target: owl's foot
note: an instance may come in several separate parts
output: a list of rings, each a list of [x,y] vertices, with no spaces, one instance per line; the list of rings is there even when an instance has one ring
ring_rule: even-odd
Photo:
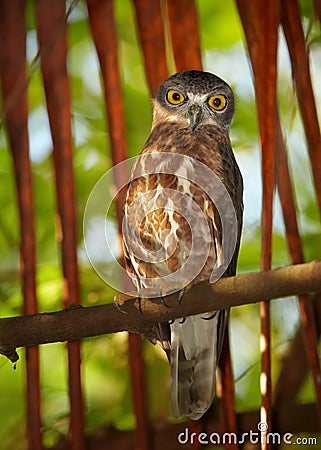
[[[137,295],[137,300],[138,308],[141,314],[143,313],[141,305],[141,301],[142,297],[139,291]]]
[[[113,302],[115,309],[123,314],[128,314],[128,312],[124,311],[122,308],[122,307],[124,304],[124,302],[118,302],[117,300],[117,296],[115,296],[114,299],[114,304]],[[142,297],[138,292],[137,297],[138,310],[142,313],[141,300]]]
[[[159,298],[162,304],[168,308],[169,308],[169,306],[167,302],[166,302],[162,292],[160,289],[160,293]]]
[[[139,308],[140,313],[144,313],[143,312],[141,305],[141,299],[145,297],[149,292],[147,289],[143,289],[138,291],[137,296],[138,310]],[[169,307],[169,306],[164,299],[163,294],[161,290],[158,293],[158,297],[163,305],[167,307]],[[144,293],[145,295],[145,296],[143,295]],[[148,296],[147,297],[148,299]]]
[[[117,298],[115,295],[113,304],[115,308],[115,309],[123,314],[127,314],[129,313],[125,311],[120,307],[124,305],[122,304],[124,303],[120,304],[117,302]]]
[[[127,314],[129,313],[122,309],[125,304],[129,301],[131,302],[137,298],[137,294],[136,292],[132,292],[127,294],[121,293],[119,293],[114,296],[114,300],[113,302],[115,309],[123,314]]]
[[[185,322],[187,318],[185,316],[184,318],[178,319],[177,319],[180,324],[186,323]],[[169,325],[173,324],[175,320],[170,320],[168,321]]]

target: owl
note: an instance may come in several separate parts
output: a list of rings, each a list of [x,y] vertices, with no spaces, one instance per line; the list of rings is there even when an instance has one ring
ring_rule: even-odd
[[[226,196],[233,206],[236,219],[236,244],[229,262],[225,266],[223,276],[235,276],[242,226],[243,204],[243,186],[242,177],[232,150],[229,137],[230,128],[234,113],[234,95],[228,84],[216,75],[208,72],[192,70],[174,74],[160,85],[153,100],[153,118],[151,131],[133,170],[128,188],[124,210],[125,219],[123,242],[126,269],[138,290],[138,294],[145,296],[144,290],[152,290],[166,301],[166,294],[179,290],[179,299],[184,303],[184,292],[192,285],[201,281],[210,280],[213,268],[225,265],[222,236],[222,217],[211,195],[197,181],[195,175],[198,165],[208,168],[208,174],[202,182],[208,182],[215,178],[224,186]],[[229,313],[226,309],[158,324],[157,339],[167,354],[171,367],[171,406],[173,417],[187,416],[195,420],[199,419],[210,406],[215,393],[215,375]]]

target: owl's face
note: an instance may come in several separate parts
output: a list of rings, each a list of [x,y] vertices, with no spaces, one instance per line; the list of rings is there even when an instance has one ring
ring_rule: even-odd
[[[232,90],[226,82],[213,74],[206,72],[193,70],[177,73],[173,75],[161,84],[153,101],[154,109],[153,125],[163,121],[176,122],[190,128],[194,131],[200,126],[206,124],[214,125],[228,129],[232,121],[234,113],[234,96]]]

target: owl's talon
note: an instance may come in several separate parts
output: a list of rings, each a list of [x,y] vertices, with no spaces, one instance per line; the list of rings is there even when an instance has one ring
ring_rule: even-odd
[[[123,314],[127,314],[129,313],[121,309],[121,307],[116,300],[114,300],[113,304],[116,310]]]
[[[186,321],[186,317],[185,317],[180,320],[179,321],[180,324],[182,324]]]
[[[143,313],[141,305],[141,298],[142,298],[140,294],[138,294],[137,297],[138,308],[140,313],[142,314]]]
[[[217,312],[214,312],[211,316],[207,317],[202,317],[203,320],[212,320],[215,316]]]
[[[182,288],[179,292],[178,299],[178,303],[180,304],[186,291],[186,286]]]
[[[167,303],[162,295],[158,298],[160,298],[161,302],[165,307],[169,308],[169,307],[168,303]]]

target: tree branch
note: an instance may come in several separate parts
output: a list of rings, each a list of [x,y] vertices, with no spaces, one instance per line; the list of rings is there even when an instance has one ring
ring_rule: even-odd
[[[264,272],[247,274],[229,278],[222,278],[212,285],[206,282],[199,283],[186,292],[181,303],[178,303],[178,295],[174,294],[166,297],[167,308],[159,299],[141,299],[142,314],[139,310],[137,298],[121,294],[116,296],[117,303],[121,305],[122,313],[111,304],[89,307],[84,307],[77,305],[57,312],[7,318],[0,319],[0,353],[6,356],[14,363],[18,358],[16,348],[24,346],[31,346],[48,343],[77,340],[104,334],[128,331],[136,333],[149,338],[155,337],[155,323],[197,314],[228,307],[249,304],[292,295],[321,292],[321,259],[310,263],[294,265]]]

